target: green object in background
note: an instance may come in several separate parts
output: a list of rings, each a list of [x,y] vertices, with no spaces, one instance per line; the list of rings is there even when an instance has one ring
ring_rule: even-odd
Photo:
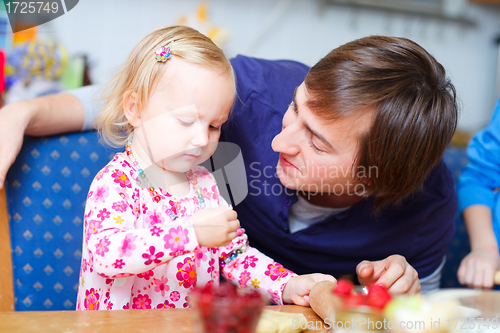
[[[83,84],[85,64],[85,60],[83,56],[75,57],[69,60],[67,65],[63,71],[61,75],[61,83],[66,90],[80,88]]]

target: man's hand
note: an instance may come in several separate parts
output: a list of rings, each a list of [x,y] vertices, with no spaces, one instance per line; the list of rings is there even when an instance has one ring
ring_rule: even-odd
[[[21,149],[23,142],[24,134],[30,120],[29,112],[27,109],[27,103],[19,102],[10,104],[0,109],[0,189],[2,189],[4,185],[6,175],[10,167],[14,162]]]
[[[363,285],[368,285],[373,283],[380,284],[387,288],[391,294],[395,295],[404,294],[414,294],[420,292],[420,284],[417,271],[409,264],[403,256],[399,255],[391,255],[385,259],[378,261],[363,261],[359,263],[356,269],[359,281]]]
[[[290,279],[287,283],[283,291],[282,299],[284,303],[292,303],[297,305],[308,306],[310,305],[309,300],[309,294],[312,288],[318,283],[324,281],[331,281],[335,283],[337,281],[333,276],[319,273],[315,273],[313,274],[309,274],[297,276]]]

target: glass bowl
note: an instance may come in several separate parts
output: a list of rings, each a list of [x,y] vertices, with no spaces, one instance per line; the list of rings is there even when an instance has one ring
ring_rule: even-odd
[[[258,291],[247,287],[239,288],[229,283],[221,283],[219,287],[210,285],[203,288],[195,288],[192,292],[190,298],[190,305],[192,308],[194,330],[198,333],[254,333],[266,301]]]

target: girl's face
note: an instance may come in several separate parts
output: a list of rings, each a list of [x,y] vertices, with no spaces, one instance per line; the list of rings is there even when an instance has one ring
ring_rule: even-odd
[[[235,95],[231,79],[227,75],[223,75],[210,69],[186,61],[174,55],[165,65],[165,71],[154,91],[147,100],[147,105],[139,112],[139,116],[128,119],[135,128],[134,147],[137,139],[141,147],[137,153],[142,154],[141,159],[146,161],[151,160],[163,169],[174,172],[186,172],[194,166],[203,162],[211,156],[216,149],[222,124],[227,120]],[[125,98],[125,110],[128,104]],[[145,159],[144,153],[150,158]]]

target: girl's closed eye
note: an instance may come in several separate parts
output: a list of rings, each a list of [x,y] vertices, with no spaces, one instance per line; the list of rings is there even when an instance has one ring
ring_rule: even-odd
[[[186,126],[186,127],[190,126],[195,122],[190,120],[185,119],[177,118],[181,125]]]
[[[217,126],[211,125],[209,126],[210,130],[217,131],[219,131],[221,127],[222,126]]]

